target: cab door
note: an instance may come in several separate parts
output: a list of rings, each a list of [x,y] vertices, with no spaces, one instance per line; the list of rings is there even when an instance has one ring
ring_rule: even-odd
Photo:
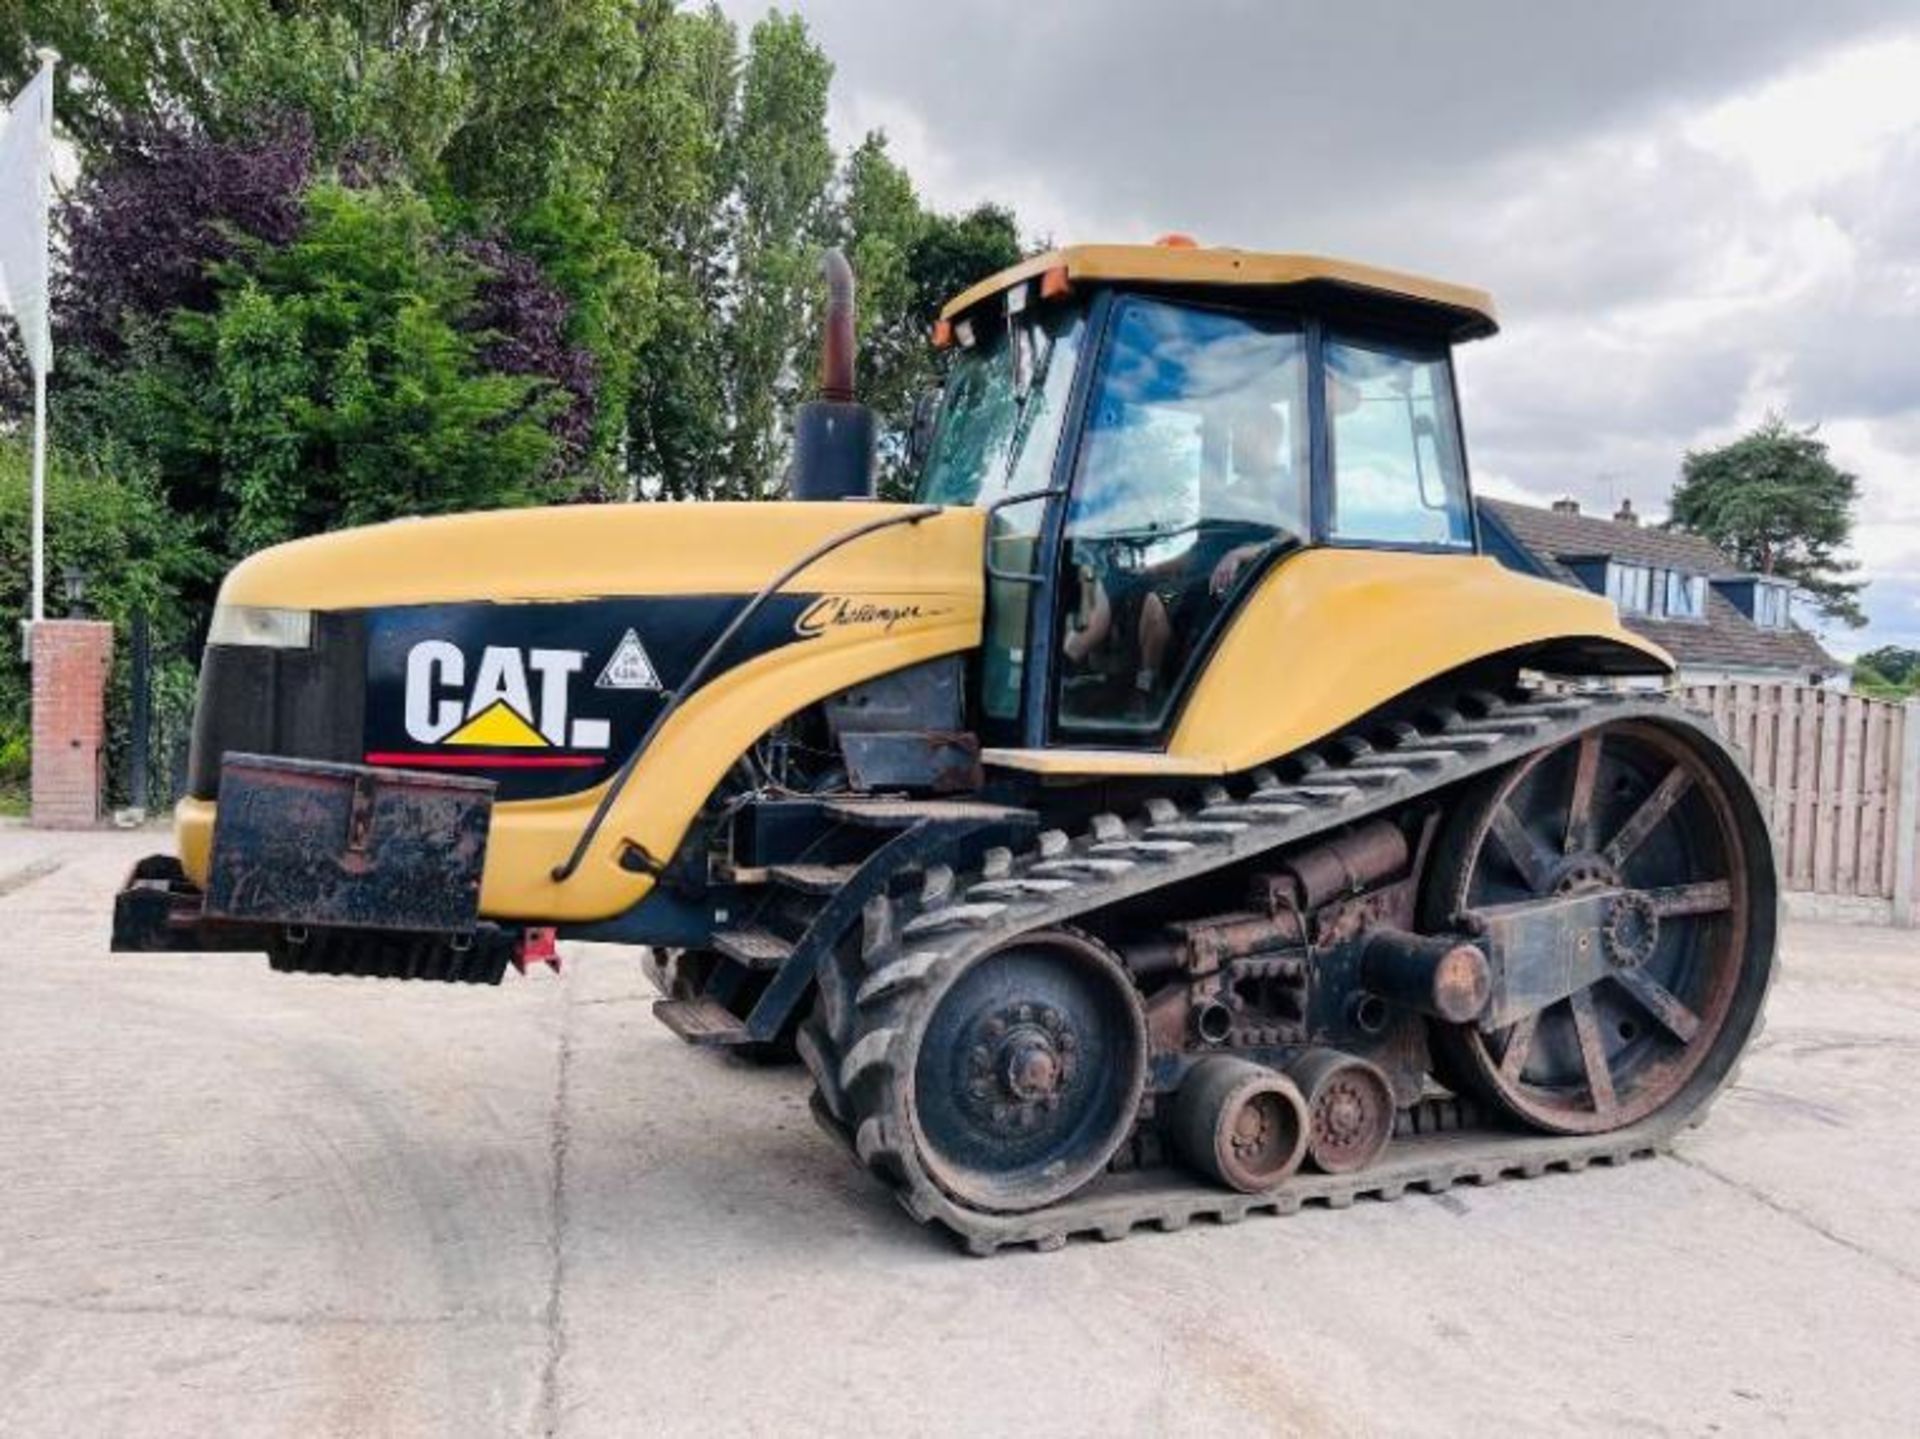
[[[1312,454],[1306,330],[1289,314],[1247,313],[1141,295],[1116,298],[1086,403],[1083,433],[1062,527],[1050,741],[1067,746],[1160,747],[1191,675],[1257,575],[1310,536]]]

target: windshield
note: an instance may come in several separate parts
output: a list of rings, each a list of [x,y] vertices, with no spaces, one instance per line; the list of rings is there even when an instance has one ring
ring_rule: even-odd
[[[942,412],[917,496],[922,503],[950,505],[988,504],[1006,495],[1046,488],[1072,380],[1081,327],[1081,311],[1052,306],[1017,330],[995,321],[974,346],[958,353],[946,383]],[[1028,351],[1021,359],[1029,380],[1024,398],[1017,397],[1011,345],[1016,335]]]

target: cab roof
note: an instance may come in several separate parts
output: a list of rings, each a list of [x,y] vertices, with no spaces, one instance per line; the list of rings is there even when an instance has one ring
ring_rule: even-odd
[[[1199,246],[1185,237],[1173,236],[1152,244],[1095,244],[1066,246],[1035,255],[970,287],[943,308],[940,319],[947,322],[1025,281],[1041,278],[1044,293],[1055,293],[1054,286],[1080,283],[1128,285],[1185,290],[1343,290],[1376,306],[1402,307],[1439,324],[1453,341],[1468,340],[1496,333],[1498,322],[1491,296],[1481,290],[1356,262],[1319,256]]]

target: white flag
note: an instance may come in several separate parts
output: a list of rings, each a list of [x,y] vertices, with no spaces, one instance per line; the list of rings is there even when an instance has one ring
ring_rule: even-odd
[[[53,157],[52,134],[52,71],[50,65],[39,72],[18,97],[0,128],[0,309],[12,311],[21,330],[30,362],[43,374],[50,368],[48,215]]]

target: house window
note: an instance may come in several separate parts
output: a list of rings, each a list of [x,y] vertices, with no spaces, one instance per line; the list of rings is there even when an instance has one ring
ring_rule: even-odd
[[[1661,619],[1700,621],[1705,619],[1706,581],[1704,577],[1666,568],[1614,561],[1608,564],[1606,592],[1622,614]]]
[[[1760,583],[1755,586],[1755,623],[1764,629],[1788,629],[1790,622],[1790,587],[1784,584]]]
[[[1666,575],[1665,594],[1666,616],[1671,619],[1701,620],[1705,618],[1705,601],[1706,581],[1703,576],[1687,575],[1677,571],[1667,571]]]

